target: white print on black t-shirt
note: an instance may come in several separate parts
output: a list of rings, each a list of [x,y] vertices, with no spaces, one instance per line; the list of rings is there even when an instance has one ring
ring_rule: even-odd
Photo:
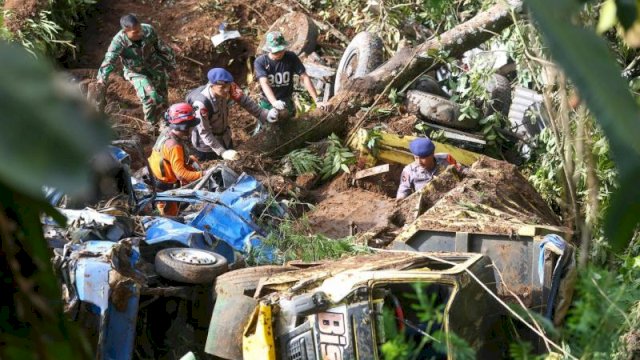
[[[270,74],[267,76],[269,84],[272,86],[285,86],[289,85],[290,80],[291,76],[289,71],[282,73]]]

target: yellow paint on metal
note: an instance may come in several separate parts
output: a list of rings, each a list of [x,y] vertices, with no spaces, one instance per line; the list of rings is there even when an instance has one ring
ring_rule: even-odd
[[[364,129],[360,129],[357,134],[349,144],[352,149],[360,151],[362,155],[367,156],[367,167],[375,165],[376,159],[385,162],[391,162],[406,165],[414,161],[413,155],[409,152],[409,143],[418,137],[412,136],[402,136],[381,132],[381,137],[377,142],[378,153],[375,158],[366,146],[368,135],[368,130]],[[447,153],[454,157],[462,165],[469,166],[474,162],[479,159],[482,155],[450,145],[437,142],[434,141],[436,153]]]
[[[275,360],[275,349],[272,322],[272,306],[262,301],[252,315],[250,320],[245,328],[243,339],[243,358],[255,360]]]

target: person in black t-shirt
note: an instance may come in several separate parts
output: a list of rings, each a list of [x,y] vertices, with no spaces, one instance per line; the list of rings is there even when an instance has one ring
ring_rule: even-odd
[[[311,81],[310,77],[306,74],[306,70],[301,61],[295,53],[286,50],[288,44],[280,31],[268,32],[266,38],[266,43],[263,48],[267,53],[260,56],[255,60],[254,65],[256,76],[260,84],[262,91],[262,95],[259,104],[261,107],[268,110],[272,108],[279,110],[287,109],[290,116],[295,116],[295,107],[292,100],[293,88],[293,75],[299,75],[300,79],[311,96],[314,100],[318,108],[323,108],[324,104],[319,101],[316,90]]]

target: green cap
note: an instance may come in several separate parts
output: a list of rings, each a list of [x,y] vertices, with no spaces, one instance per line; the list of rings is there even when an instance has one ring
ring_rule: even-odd
[[[274,31],[266,34],[266,41],[263,50],[268,52],[273,53],[279,52],[285,50],[288,45],[287,41],[284,38],[283,34],[279,31]]]

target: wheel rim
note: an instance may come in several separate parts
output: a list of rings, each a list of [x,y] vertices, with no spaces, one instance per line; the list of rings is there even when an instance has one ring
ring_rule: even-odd
[[[178,261],[194,265],[211,265],[217,263],[217,258],[212,254],[203,251],[199,251],[192,249],[180,249],[174,251],[170,253],[170,257]]]
[[[355,51],[351,54],[350,54],[346,62],[345,63],[344,72],[345,76],[345,80],[348,79],[352,78],[355,74],[357,69],[359,58],[357,51]]]

